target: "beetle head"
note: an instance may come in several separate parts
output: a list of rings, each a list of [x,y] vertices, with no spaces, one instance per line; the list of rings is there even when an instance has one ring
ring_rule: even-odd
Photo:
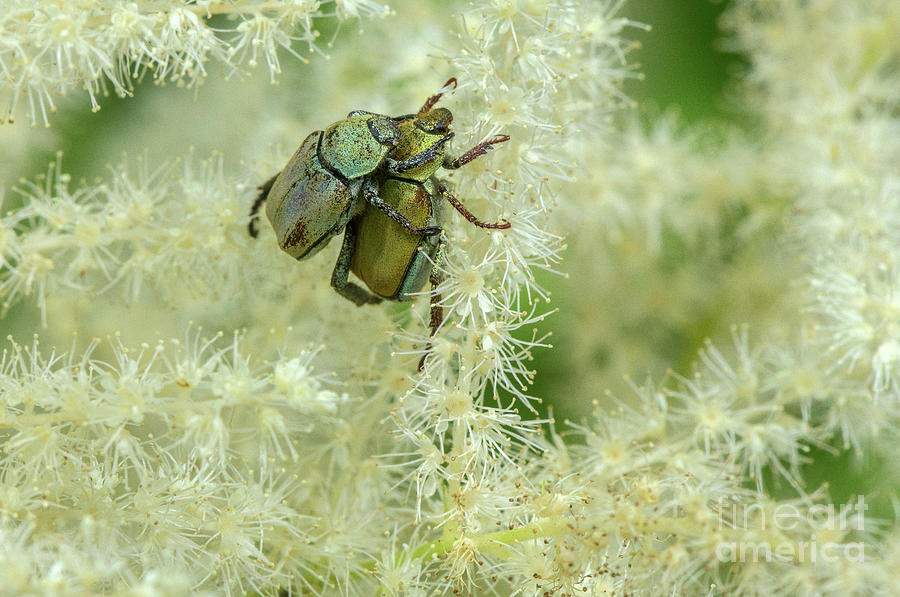
[[[436,108],[415,116],[415,126],[427,134],[446,134],[449,130],[449,126],[452,121],[452,114],[448,108]]]

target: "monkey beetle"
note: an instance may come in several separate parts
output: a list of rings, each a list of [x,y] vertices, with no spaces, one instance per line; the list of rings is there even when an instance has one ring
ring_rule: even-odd
[[[457,169],[487,152],[493,145],[508,141],[508,135],[499,135],[476,145],[456,158],[447,153],[454,134],[450,129],[452,114],[449,109],[434,106],[448,89],[456,86],[456,78],[449,79],[438,93],[428,98],[417,113],[394,117],[358,110],[350,112],[346,118],[308,136],[281,171],[258,188],[260,192],[252,207],[248,233],[257,237],[256,218],[263,203],[281,249],[298,260],[313,256],[343,229],[344,239],[330,282],[337,292],[357,305],[377,303],[383,300],[411,301],[429,278],[434,288],[441,280],[434,265],[439,262],[445,241],[442,231],[445,210],[441,198],[445,199],[470,223],[484,229],[508,229],[510,222],[486,223],[473,216],[449,190],[448,185],[434,175],[439,168]],[[431,303],[431,334],[435,333],[444,319],[439,295],[434,292]],[[351,271],[368,287],[371,293],[348,279]]]

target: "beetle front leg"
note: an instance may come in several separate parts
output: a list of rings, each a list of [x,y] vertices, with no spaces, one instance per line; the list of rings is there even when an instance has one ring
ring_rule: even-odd
[[[353,221],[346,226],[341,250],[332,274],[331,285],[340,295],[359,306],[366,304],[377,304],[383,300],[379,297],[370,293],[356,284],[349,281],[350,266],[356,242],[356,233]]]
[[[423,114],[429,110],[438,102],[442,95],[451,89],[455,89],[457,86],[457,81],[455,77],[451,77],[443,86],[439,92],[429,97],[420,109],[418,114]]]
[[[449,169],[456,169],[472,161],[478,157],[485,154],[488,150],[492,149],[493,145],[505,142],[511,138],[507,135],[497,135],[491,139],[478,144],[467,151],[457,158],[453,159],[446,155],[442,167]]]
[[[264,183],[258,187],[259,193],[254,202],[251,208],[250,215],[250,219],[248,223],[248,231],[250,236],[254,238],[258,237],[258,230],[255,225],[258,218],[259,209],[266,200],[270,190],[280,173],[277,173]]]
[[[401,175],[405,172],[419,167],[436,159],[443,149],[443,145],[453,138],[455,134],[451,132],[446,135],[424,150],[405,159],[399,161],[389,157],[385,158],[384,163],[385,170],[391,174]]]
[[[414,226],[405,216],[400,213],[392,206],[381,199],[374,190],[371,185],[366,185],[363,190],[364,199],[411,233],[422,234],[429,236],[441,233],[443,229],[438,226],[418,227]]]

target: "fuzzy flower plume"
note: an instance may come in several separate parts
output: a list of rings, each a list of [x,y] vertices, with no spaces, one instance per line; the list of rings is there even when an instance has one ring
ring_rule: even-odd
[[[725,14],[726,44],[746,57],[733,102],[754,124],[752,131],[716,123],[685,125],[671,112],[648,123],[624,113],[623,82],[639,76],[628,55],[648,29],[628,18],[621,1],[480,0],[460,3],[350,1],[13,1],[0,16],[0,98],[4,103],[1,174],[17,182],[0,185],[0,297],[6,345],[0,356],[0,595],[269,595],[426,597],[432,595],[682,595],[889,596],[900,586],[900,537],[893,513],[900,449],[900,160],[898,3],[894,2],[735,0]],[[329,287],[340,241],[299,262],[281,251],[264,216],[257,239],[248,234],[249,213],[259,185],[281,169],[301,139],[358,109],[396,115],[412,113],[452,75],[459,83],[439,100],[453,112],[453,157],[498,134],[510,137],[458,169],[438,170],[442,183],[482,222],[509,221],[509,229],[480,229],[446,205],[439,281],[409,302],[354,306]],[[431,336],[429,301],[442,305],[446,319]],[[50,123],[52,133],[22,133],[22,121]],[[65,93],[87,96],[50,117]]]
[[[273,80],[281,73],[279,49],[306,61],[291,45],[304,43],[310,52],[318,51],[316,43],[320,34],[314,20],[335,14],[339,18],[384,15],[387,8],[374,2],[299,0],[283,2],[248,0],[229,1],[169,2],[112,0],[90,1],[9,0],[0,16],[0,79],[5,80],[0,98],[6,105],[0,119],[10,121],[22,109],[32,124],[40,121],[49,126],[49,115],[57,111],[55,97],[85,90],[95,111],[100,109],[100,97],[112,92],[122,97],[132,95],[136,84],[149,74],[155,83],[193,86],[208,75],[208,62],[220,62],[235,71],[265,63]]]
[[[819,384],[836,392],[835,404],[843,414],[830,416],[830,426],[857,450],[886,431],[897,431],[895,415],[900,407],[900,198],[900,179],[896,166],[900,161],[900,93],[900,40],[895,34],[900,18],[900,8],[892,1],[861,4],[823,2],[808,10],[785,3],[741,3],[730,16],[738,31],[734,43],[741,48],[756,47],[747,84],[765,99],[760,109],[771,124],[773,177],[796,190],[793,236],[808,272],[804,300],[808,310],[809,342],[825,378]],[[893,415],[886,417],[862,417],[850,413],[870,412],[873,408]],[[815,65],[800,78],[792,75],[804,62]],[[801,39],[795,36],[801,27],[805,32]],[[803,160],[790,160],[788,156],[801,155]]]
[[[92,345],[79,357],[44,351],[36,338],[28,347],[11,341],[0,362],[3,404],[2,506],[0,510],[5,537],[0,582],[5,594],[31,595],[56,577],[61,582],[58,594],[84,594],[100,590],[125,595],[130,588],[161,594],[181,594],[198,585],[218,586],[237,594],[289,582],[289,571],[278,565],[288,558],[316,567],[317,551],[330,549],[328,538],[316,548],[315,514],[305,501],[302,486],[313,479],[307,475],[329,474],[314,455],[297,449],[301,438],[318,434],[346,397],[329,390],[310,368],[311,354],[301,354],[277,364],[254,368],[237,339],[220,350],[191,330],[182,341],[162,342],[133,351],[113,339],[112,362],[94,358]],[[51,541],[48,524],[66,540]]]
[[[635,447],[651,468],[658,450],[665,451],[667,466],[701,466],[690,478],[725,481],[710,465],[731,467],[741,484],[704,488],[702,515],[712,521],[697,544],[675,532],[659,547],[666,555],[653,592],[679,594],[890,595],[899,579],[889,571],[895,558],[896,471],[881,470],[867,492],[846,460],[894,461],[900,418],[897,359],[900,234],[897,169],[900,159],[898,7],[893,3],[747,1],[735,2],[725,17],[729,47],[746,55],[749,67],[737,90],[749,114],[764,126],[764,136],[706,125],[687,127],[668,114],[649,125],[627,124],[619,146],[600,149],[600,165],[580,181],[595,208],[580,200],[565,204],[579,295],[562,299],[561,316],[572,318],[574,380],[560,380],[580,395],[607,383],[626,396],[633,381],[609,381],[610,374],[643,373],[633,365],[661,372],[723,305],[752,327],[731,327],[732,341],[705,342],[691,374],[672,375],[660,386],[639,387],[639,408],[624,399],[619,412],[600,411],[609,420],[583,429],[590,458],[598,462],[630,461]],[[644,445],[628,433],[627,417],[634,411],[640,432],[657,434]],[[715,563],[729,562],[727,577],[710,572]],[[639,577],[640,566],[631,558],[626,576]],[[869,511],[883,491],[879,516]],[[639,594],[648,585],[628,583],[629,590]],[[654,342],[636,342],[635,329]],[[704,579],[691,590],[684,589],[691,579]],[[582,292],[598,297],[594,303],[581,299]]]

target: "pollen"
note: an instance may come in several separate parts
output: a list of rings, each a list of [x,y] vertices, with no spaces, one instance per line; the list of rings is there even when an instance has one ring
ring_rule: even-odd
[[[703,405],[698,414],[698,421],[705,427],[712,430],[720,429],[724,425],[726,417],[722,409],[716,405]]]
[[[458,389],[454,389],[447,393],[443,402],[443,408],[445,413],[452,418],[460,418],[469,414],[472,408],[472,398],[469,394]]]
[[[465,294],[470,297],[475,297],[484,289],[484,278],[480,271],[475,268],[471,268],[468,270],[463,272],[459,277],[459,284],[464,293]]]

